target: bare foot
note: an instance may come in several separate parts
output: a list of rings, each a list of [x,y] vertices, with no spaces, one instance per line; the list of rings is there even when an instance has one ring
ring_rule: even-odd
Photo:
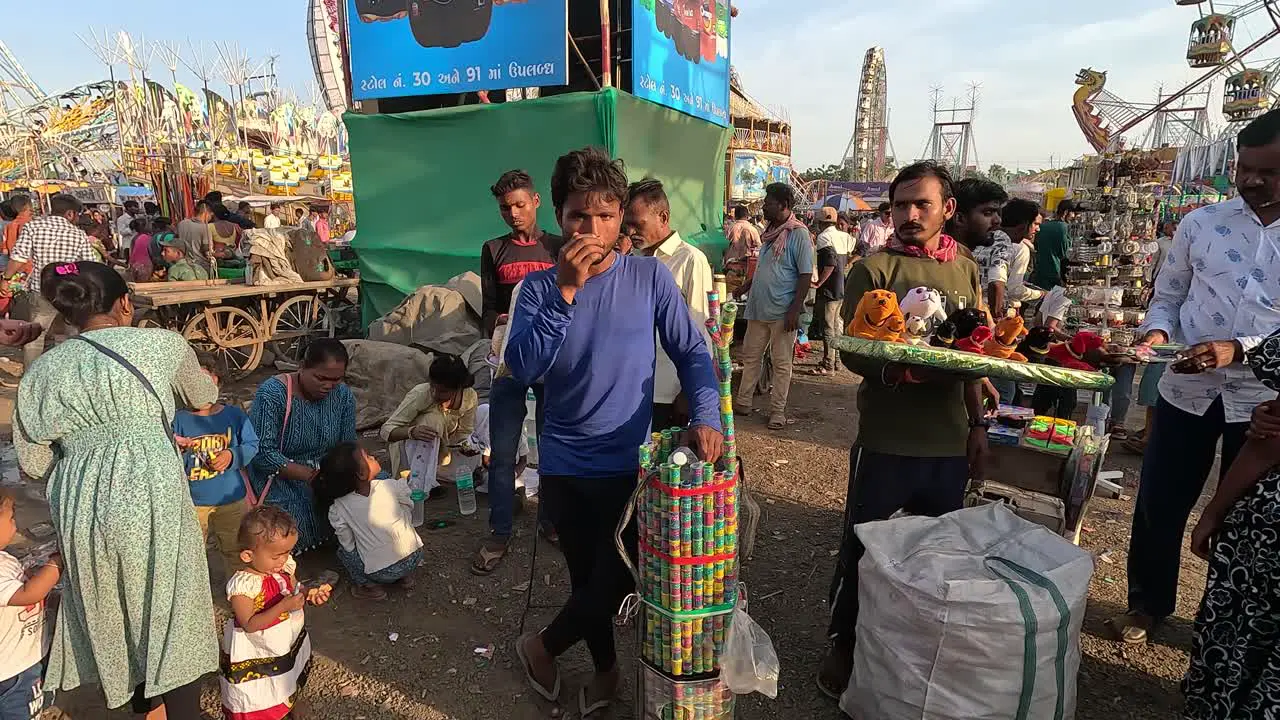
[[[546,650],[540,636],[535,634],[524,639],[524,655],[528,662],[528,673],[542,687],[550,689],[556,685],[557,671],[555,660]]]
[[[385,600],[387,596],[385,590],[376,585],[354,585],[351,590],[351,594],[355,597],[359,599],[377,601]]]

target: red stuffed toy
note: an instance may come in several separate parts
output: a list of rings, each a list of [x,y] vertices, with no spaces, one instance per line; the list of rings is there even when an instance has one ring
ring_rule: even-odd
[[[994,337],[992,329],[982,324],[973,330],[969,337],[956,340],[953,346],[956,350],[978,354],[984,354],[984,347],[986,343]]]
[[[1106,343],[1102,337],[1092,332],[1083,331],[1076,334],[1070,341],[1051,345],[1047,355],[1048,360],[1064,368],[1088,371],[1097,371],[1098,367],[1088,362],[1084,358],[1087,352],[1104,349]]]

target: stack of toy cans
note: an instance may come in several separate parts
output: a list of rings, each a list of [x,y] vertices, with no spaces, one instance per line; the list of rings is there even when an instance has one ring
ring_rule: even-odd
[[[639,570],[642,605],[640,640],[643,662],[640,680],[641,717],[647,720],[726,720],[733,716],[734,696],[719,680],[719,662],[737,598],[737,551],[739,488],[731,393],[732,365],[728,355],[737,307],[732,303],[721,304],[718,291],[708,292],[710,318],[707,322],[718,379],[724,443],[722,460],[715,466],[676,451],[687,444],[684,429],[676,428],[653,433],[651,441],[639,449],[642,488],[638,495]]]

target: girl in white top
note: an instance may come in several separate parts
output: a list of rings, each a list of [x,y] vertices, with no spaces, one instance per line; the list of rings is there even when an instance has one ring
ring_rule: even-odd
[[[281,720],[293,711],[308,674],[311,658],[310,641],[305,631],[303,608],[308,601],[317,606],[328,600],[332,588],[328,584],[306,589],[295,579],[296,565],[291,553],[298,540],[297,526],[293,518],[280,508],[264,505],[249,511],[243,519],[239,530],[240,558],[248,567],[235,573],[227,583],[227,593],[234,617],[225,624],[223,655],[220,683],[224,716],[230,720]]]
[[[405,481],[378,478],[381,468],[377,460],[354,443],[344,443],[334,448],[323,461],[314,484],[318,512],[326,512],[339,542],[338,555],[353,583],[352,594],[362,599],[381,600],[387,597],[382,585],[392,584],[406,589],[412,587],[411,572],[421,563],[423,542],[411,524],[412,502],[408,485]]]

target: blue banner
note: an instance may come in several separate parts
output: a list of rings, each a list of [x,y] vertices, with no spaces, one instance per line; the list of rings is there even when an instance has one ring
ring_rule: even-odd
[[[352,91],[354,100],[561,85],[567,84],[567,0],[531,0],[497,3],[493,0],[347,0]]]
[[[729,126],[730,8],[728,0],[632,0],[633,4],[633,94],[651,101],[723,126]]]

